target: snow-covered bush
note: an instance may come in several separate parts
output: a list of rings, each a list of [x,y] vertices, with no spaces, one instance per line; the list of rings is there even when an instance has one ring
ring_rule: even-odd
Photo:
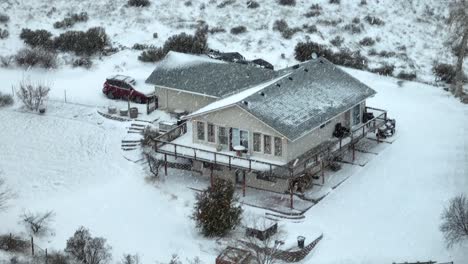
[[[442,223],[439,229],[443,232],[447,247],[451,247],[455,244],[462,242],[464,240],[468,239],[468,200],[462,193],[451,200],[448,207],[443,210],[442,217]]]
[[[8,251],[13,252],[18,252],[24,253],[28,251],[31,245],[30,244],[29,240],[24,240],[17,236],[9,234],[4,234],[6,235],[0,235],[0,250]]]
[[[247,32],[247,28],[244,26],[237,26],[232,28],[231,27],[230,33],[234,35],[242,34],[243,33]]]
[[[32,67],[36,66],[46,68],[55,68],[57,65],[57,59],[56,54],[45,49],[41,48],[25,48],[18,51],[14,58],[16,62],[19,66]]]
[[[9,18],[10,19],[8,15],[1,13],[0,14],[0,23],[5,23],[5,24],[9,22]]]
[[[39,47],[48,49],[53,47],[52,33],[46,30],[31,30],[27,28],[23,28],[20,34],[20,39],[21,39],[27,44],[33,47]]]
[[[404,72],[400,72],[399,74],[398,72],[397,78],[406,80],[411,81],[417,78],[417,77],[416,73],[412,72],[410,73]]]
[[[456,73],[455,68],[454,66],[449,64],[439,63],[440,64],[435,64],[432,69],[433,72],[436,76],[438,81],[443,81],[450,84],[451,83],[455,80]]]
[[[140,259],[138,255],[138,254],[133,255],[131,254],[124,254],[121,259],[120,264],[140,264]]]
[[[346,31],[347,31],[352,34],[357,34],[361,33],[363,29],[363,25],[359,23],[358,24],[354,23],[351,23],[346,25],[342,28]]]
[[[200,54],[204,53],[207,48],[207,36],[208,30],[206,26],[197,30],[194,35],[189,35],[185,33],[177,34],[179,35],[174,35],[167,39],[163,46],[163,50],[166,54],[170,51],[174,51],[183,53]]]
[[[72,64],[73,67],[82,67],[87,69],[91,68],[91,67],[93,64],[92,60],[88,57],[82,57],[74,60]]]
[[[222,27],[212,27],[214,28],[210,28],[208,32],[211,34],[222,33],[226,32],[226,30]]]
[[[20,99],[26,108],[32,111],[38,111],[39,109],[45,102],[48,98],[49,90],[50,92],[50,87],[44,84],[38,83],[33,83],[28,80],[24,80],[20,83],[16,93],[17,97]]]
[[[395,67],[394,65],[387,64],[380,67],[371,69],[370,70],[371,72],[376,73],[380,75],[388,76],[392,76],[394,71]]]
[[[301,31],[301,29],[296,27],[297,28],[290,28],[287,23],[284,19],[280,19],[275,21],[273,26],[273,30],[278,31],[281,33],[282,37],[286,39],[290,39],[294,34],[300,31]]]
[[[329,0],[329,3],[332,4],[339,4],[342,2],[339,0]]]
[[[329,57],[332,53],[332,51],[328,49],[323,45],[313,42],[299,42],[295,47],[295,59],[302,62],[302,61],[306,61],[311,59],[311,55],[314,53],[321,57]]]
[[[192,218],[196,221],[196,225],[201,231],[204,236],[224,236],[230,231],[236,228],[240,221],[243,210],[237,203],[237,199],[234,195],[234,187],[231,182],[220,179],[215,179],[212,185],[202,192],[196,194],[196,201]]]
[[[65,251],[70,254],[78,260],[84,263],[89,264],[103,264],[109,262],[111,258],[111,247],[107,245],[105,238],[97,237],[93,238],[90,233],[88,229],[84,227],[80,227],[74,234],[72,237],[67,240]]]
[[[150,5],[150,1],[148,0],[128,0],[128,3],[127,1],[128,6],[141,7],[146,7]]]
[[[2,94],[0,91],[0,107],[8,106],[13,104],[14,102],[13,96],[9,94]],[[0,190],[0,210],[2,207],[3,202],[2,195],[2,190]],[[1,187],[1,178],[0,180],[0,189]]]
[[[341,36],[337,36],[331,40],[330,41],[331,44],[337,47],[340,47],[344,42],[344,38],[340,37]]]
[[[58,251],[54,251],[49,253],[48,254],[47,264],[71,264],[72,261],[68,255],[62,252]]]
[[[248,0],[250,1],[247,1],[247,8],[249,8],[254,9],[259,7],[260,6],[258,2],[252,0]]]
[[[10,56],[1,56],[0,54],[0,67],[5,67],[5,68],[10,66],[13,61],[14,63],[14,56],[8,55]]]
[[[357,69],[367,69],[368,61],[368,59],[362,55],[359,51],[352,51],[348,49],[340,49],[339,51],[334,53],[332,52],[329,56],[325,55],[325,58],[337,65],[354,68]]]
[[[70,14],[61,21],[58,21],[53,24],[54,28],[67,28],[71,27],[75,24],[79,22],[85,22],[88,20],[88,16],[87,12],[82,12],[80,13],[76,13]]]
[[[82,31],[68,31],[59,35],[59,36],[54,39],[54,45],[56,49],[63,51],[69,51],[74,52],[79,55],[85,54],[86,55],[90,55],[94,54],[98,52],[103,52],[109,43],[109,38],[105,31],[103,27],[95,27],[87,30],[86,32]]]
[[[288,6],[295,6],[296,4],[296,0],[280,0],[277,2],[281,5]]]
[[[385,24],[385,22],[381,19],[377,17],[369,15],[368,15],[364,17],[364,20],[368,22],[371,26],[372,25],[380,26]]]
[[[216,6],[218,7],[216,8],[223,8],[229,5],[233,5],[231,4],[235,3],[235,0],[225,0]]]
[[[373,46],[375,44],[375,40],[370,37],[367,37],[363,38],[363,39],[359,41],[359,44],[363,46]]]
[[[21,220],[26,227],[30,231],[35,235],[40,235],[45,233],[46,231],[50,229],[50,225],[53,220],[54,216],[55,215],[53,211],[46,211],[48,212],[38,213],[25,212],[20,216]]]
[[[4,39],[8,38],[9,34],[9,31],[6,29],[4,29],[0,28],[0,39]]]
[[[163,50],[162,48],[155,48],[147,50],[146,50],[141,53],[138,57],[139,60],[145,62],[155,62],[159,61],[164,58],[166,54]]]

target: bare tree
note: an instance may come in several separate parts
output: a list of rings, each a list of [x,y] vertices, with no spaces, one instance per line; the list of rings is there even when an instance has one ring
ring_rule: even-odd
[[[7,187],[3,178],[0,178],[0,211],[5,209],[7,205],[7,204],[12,197],[12,193],[10,188]]]
[[[36,235],[44,233],[45,231],[49,229],[49,226],[52,221],[55,214],[53,211],[49,211],[42,213],[38,213],[24,212],[21,216],[21,218],[26,227],[32,231],[32,233]]]
[[[131,254],[124,254],[121,260],[121,264],[140,264],[140,259],[138,255],[138,254],[133,255]]]
[[[32,83],[29,79],[21,81],[17,90],[17,96],[29,110],[34,111],[38,111],[41,105],[48,99],[48,95],[50,90],[50,86],[40,83]]]
[[[456,96],[459,97],[463,96],[463,80],[464,82],[463,64],[467,46],[468,44],[468,0],[451,0],[449,3],[449,17],[448,21],[452,32],[452,41],[457,44],[459,43],[460,47],[457,52],[456,77],[451,89],[452,93]]]
[[[270,236],[266,237],[262,240],[257,238],[253,236],[247,236],[245,241],[240,241],[243,248],[251,252],[255,262],[258,264],[273,264],[278,262],[277,256],[281,252],[281,248],[284,243],[282,240],[283,233],[280,231]],[[263,230],[271,225],[271,222],[265,220],[267,219],[260,220],[257,218],[253,218],[250,222],[251,227],[258,230]]]
[[[85,263],[88,264],[103,264],[108,263],[111,259],[111,248],[110,246],[106,244],[106,239],[100,237],[96,237],[87,241],[87,242],[84,248],[85,259]]]
[[[147,160],[149,172],[152,174],[152,177],[157,178],[158,178],[159,170],[162,164],[162,162],[150,154],[145,154]]]
[[[451,247],[455,244],[460,242],[464,239],[468,239],[468,200],[463,194],[458,196],[457,196],[450,201],[449,207],[445,208],[445,209],[442,215],[442,223],[440,229],[444,234],[445,239],[447,244],[447,247]]]

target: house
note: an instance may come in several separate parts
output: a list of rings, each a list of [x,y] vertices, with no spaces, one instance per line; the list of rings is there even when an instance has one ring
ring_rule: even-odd
[[[179,129],[157,139],[154,149],[167,160],[167,155],[188,159],[192,165],[192,171],[205,175],[221,177],[243,185],[283,193],[291,190],[305,177],[309,177],[323,169],[331,158],[341,155],[369,132],[373,131],[387,120],[386,111],[366,106],[366,99],[375,95],[375,91],[323,58],[318,58],[287,68],[264,75],[260,74],[258,80],[246,82],[242,76],[230,93],[226,92],[214,100],[184,117],[187,122]],[[334,131],[343,127],[350,132],[336,138]],[[224,85],[220,84],[219,89],[225,91],[235,82],[235,77]],[[364,119],[364,113],[373,113],[373,117]],[[224,66],[237,67],[230,64],[219,64]]]
[[[156,94],[159,100],[159,108],[169,111],[173,111],[177,109],[193,112],[213,102],[247,88],[269,80],[276,76],[278,72],[268,69],[260,68],[253,65],[248,65],[235,63],[231,63],[207,57],[185,54],[174,52],[170,52],[162,61],[158,63],[155,69],[147,79],[146,83],[156,86]]]

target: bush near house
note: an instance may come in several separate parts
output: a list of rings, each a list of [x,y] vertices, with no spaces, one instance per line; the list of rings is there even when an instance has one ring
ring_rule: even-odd
[[[34,67],[36,66],[44,68],[55,68],[57,65],[57,61],[56,54],[47,50],[40,48],[35,48],[31,49],[29,48],[25,48],[18,51],[14,58],[16,62],[19,66],[30,67]]]
[[[150,1],[148,0],[128,0],[128,3],[127,1],[128,6],[139,7],[146,7],[150,5]]]
[[[400,72],[397,76],[397,78],[406,80],[411,81],[417,78],[417,77],[416,73],[410,73],[404,72]]]
[[[395,67],[394,65],[383,65],[383,66],[376,68],[370,70],[371,72],[376,73],[380,75],[388,76],[392,76],[394,71]]]
[[[231,28],[230,33],[234,35],[242,34],[243,33],[247,32],[247,28],[244,26],[239,26]]]
[[[438,80],[443,81],[450,84],[455,80],[456,74],[455,67],[449,64],[439,63],[438,63],[433,66],[432,70],[433,72],[436,76]]]
[[[9,94],[2,94],[0,91],[0,107],[8,106],[13,104],[14,102],[13,96]]]
[[[296,0],[280,0],[277,2],[281,5],[286,6],[295,6],[296,4]]]
[[[234,187],[232,183],[221,179],[216,179],[213,183],[213,185],[202,192],[196,194],[196,201],[192,218],[196,223],[196,227],[200,229],[203,235],[210,237],[215,236],[223,236],[236,227],[240,222],[243,210],[237,203],[237,199],[234,195]]]

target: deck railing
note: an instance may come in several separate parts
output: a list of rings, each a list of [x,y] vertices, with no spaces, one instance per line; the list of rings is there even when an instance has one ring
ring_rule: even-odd
[[[285,165],[280,165],[247,157],[240,157],[214,151],[192,147],[174,143],[172,141],[183,135],[187,132],[187,123],[183,123],[162,135],[155,138],[153,146],[156,153],[163,154],[165,162],[167,162],[167,155],[177,158],[187,158],[207,162],[216,165],[221,165],[226,166],[230,169],[240,169],[270,174],[270,176],[281,177],[292,177],[301,175],[306,171],[318,166],[324,166],[323,160],[341,155],[349,146],[353,146],[370,131],[374,131],[387,120],[387,112],[381,109],[370,107],[366,107],[365,112],[374,112],[374,117],[366,122],[356,127],[352,128],[349,134],[345,137],[339,139],[337,138],[329,141],[318,147],[303,157],[296,159]]]

